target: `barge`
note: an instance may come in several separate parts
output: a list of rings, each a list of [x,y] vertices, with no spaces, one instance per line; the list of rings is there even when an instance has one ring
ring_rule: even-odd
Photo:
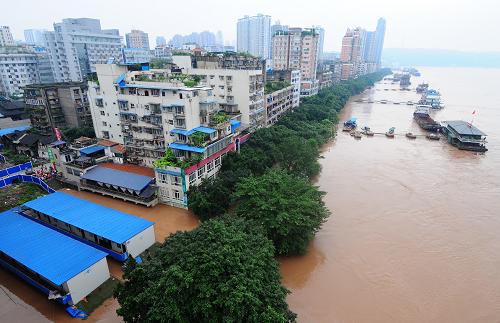
[[[414,115],[414,119],[421,128],[427,131],[433,132],[437,132],[441,130],[441,125],[435,121],[430,117],[430,111],[431,107],[428,105],[417,105],[416,109],[413,115]]]

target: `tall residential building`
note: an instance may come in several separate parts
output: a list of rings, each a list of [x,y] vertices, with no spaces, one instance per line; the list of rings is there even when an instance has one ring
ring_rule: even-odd
[[[90,113],[87,92],[88,85],[84,82],[69,82],[67,83],[37,84],[27,85],[24,90],[24,96],[26,108],[29,113],[33,128],[44,134],[54,134],[53,128],[78,127],[92,127],[92,118]]]
[[[167,44],[166,40],[164,36],[157,36],[156,39],[156,46],[166,46]]]
[[[124,64],[140,63],[149,62],[153,56],[150,50],[149,50],[142,48],[122,48],[123,60]]]
[[[217,44],[217,36],[213,33],[208,31],[204,31],[199,33],[198,32],[194,32],[188,35],[182,36],[184,35],[175,34],[168,44],[174,48],[179,49],[183,48],[184,45],[191,44],[195,44],[204,48],[216,46],[221,46],[222,44]]]
[[[90,73],[95,71],[95,64],[101,64],[106,62],[111,59],[117,62],[121,61],[121,37],[117,29],[102,30],[99,19],[81,18],[74,19],[68,18],[59,23],[54,23],[54,31],[44,33],[46,45],[46,47],[50,54],[56,82],[81,81]]]
[[[153,49],[154,55],[152,55],[156,58],[161,59],[171,59],[172,55],[172,48],[166,45],[161,45],[163,46],[156,46],[154,50]]]
[[[342,47],[340,55],[340,60],[343,65],[341,72],[341,79],[345,80],[356,76],[361,74],[365,74],[364,70],[365,68],[365,62],[364,58],[365,52],[365,39],[366,31],[360,27],[353,29],[347,29],[346,33],[342,40]]]
[[[0,95],[6,96],[15,95],[21,95],[23,92],[23,87],[29,84],[40,82],[40,78],[38,66],[38,57],[36,53],[25,48],[17,46],[12,47],[0,47]]]
[[[267,59],[270,59],[271,51],[271,16],[260,14],[252,17],[246,16],[238,20],[237,27],[237,52],[247,52],[255,56]]]
[[[377,67],[380,67],[383,48],[384,44],[386,25],[386,20],[383,18],[379,18],[376,29],[375,34],[375,62],[377,63]]]
[[[150,50],[149,39],[148,34],[140,30],[133,30],[125,35],[126,39],[126,44],[127,48],[141,48],[146,50]]]
[[[319,35],[318,46],[318,61],[320,61],[322,59],[323,55],[324,45],[325,31],[323,27],[319,26],[313,26],[313,27]]]
[[[273,56],[272,59],[272,67],[276,70],[301,70],[301,96],[309,96],[318,93],[318,82],[316,77],[316,73],[318,64],[319,34],[314,28],[307,29],[297,28],[289,28],[289,31],[279,31],[273,36],[272,49]]]
[[[3,46],[13,46],[15,45],[15,41],[14,40],[9,26],[0,26],[0,47]]]
[[[30,45],[43,46],[45,46],[45,41],[44,34],[45,30],[39,29],[26,29],[28,30],[24,30],[24,32],[25,42]]]
[[[241,114],[242,129],[249,129],[251,131],[265,126],[266,116],[264,97],[265,69],[265,62],[259,58],[236,55],[200,56],[173,56],[173,63],[180,67],[185,74],[198,76],[203,84],[210,86],[213,90],[215,98],[227,113],[236,113]]]

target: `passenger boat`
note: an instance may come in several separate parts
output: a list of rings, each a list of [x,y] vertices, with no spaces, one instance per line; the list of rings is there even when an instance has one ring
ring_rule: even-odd
[[[426,92],[429,86],[430,85],[426,83],[423,83],[419,84],[416,88],[416,92],[418,93],[422,93]]]
[[[434,133],[429,133],[426,137],[431,140],[440,140],[440,136],[438,134]]]
[[[416,135],[411,132],[407,132],[409,133],[406,133],[406,137],[410,139],[416,139],[417,137]]]
[[[392,127],[385,133],[386,136],[390,138],[394,138],[395,134],[394,133],[395,129],[396,128]]]
[[[415,104],[411,101],[408,101],[406,104],[411,106],[411,105]]]
[[[354,130],[357,126],[357,118],[353,117],[352,118],[345,122],[344,123],[343,127],[343,131],[350,131]]]

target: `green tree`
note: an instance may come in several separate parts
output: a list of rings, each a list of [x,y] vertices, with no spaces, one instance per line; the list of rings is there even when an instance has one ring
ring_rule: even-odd
[[[329,212],[322,200],[323,193],[305,179],[290,174],[282,170],[270,170],[262,176],[245,178],[237,184],[233,196],[235,203],[234,214],[245,219],[254,221],[262,226],[268,238],[273,241],[277,255],[288,255],[305,254],[307,246],[328,216]]]
[[[127,322],[290,322],[295,321],[296,315],[290,311],[286,302],[287,291],[280,283],[280,275],[271,242],[263,236],[258,227],[253,226],[241,219],[218,219],[205,222],[198,228],[189,232],[179,232],[170,237],[157,251],[154,258],[125,271],[125,283],[119,286],[115,295],[122,307],[116,311]]]

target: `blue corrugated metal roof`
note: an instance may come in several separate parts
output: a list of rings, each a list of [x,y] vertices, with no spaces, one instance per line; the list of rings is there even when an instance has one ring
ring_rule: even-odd
[[[31,126],[25,125],[26,126],[21,126],[9,128],[0,129],[0,136],[8,135],[9,134],[13,133],[17,131],[23,131],[27,130],[31,128]]]
[[[141,191],[147,187],[153,180],[153,178],[148,176],[140,175],[133,173],[122,171],[100,166],[96,166],[85,173],[81,177],[81,178],[95,181],[109,184],[129,189],[136,191]]]
[[[104,146],[96,145],[94,146],[87,147],[80,149],[80,153],[83,154],[88,155],[94,153],[98,151],[104,150],[105,148]]]
[[[208,127],[199,126],[201,127],[198,127],[194,128],[190,131],[193,133],[198,131],[199,132],[205,133],[207,134],[211,134],[215,132],[216,132],[216,130]]]
[[[25,206],[51,216],[59,220],[67,223],[79,228],[118,243],[123,243],[154,224],[153,222],[106,207],[61,192],[57,192],[39,198],[24,204]]]
[[[206,149],[207,148],[201,147],[192,146],[185,144],[176,143],[172,143],[168,145],[170,148],[175,149],[181,150],[194,152],[199,153],[203,153]]]
[[[187,136],[189,135],[189,131],[184,129],[174,129],[170,131],[170,133],[179,134],[181,134]]]
[[[0,250],[7,255],[42,276],[56,285],[60,285],[77,275],[105,257],[107,254],[58,232],[16,213],[12,209],[4,212],[0,213]]]

